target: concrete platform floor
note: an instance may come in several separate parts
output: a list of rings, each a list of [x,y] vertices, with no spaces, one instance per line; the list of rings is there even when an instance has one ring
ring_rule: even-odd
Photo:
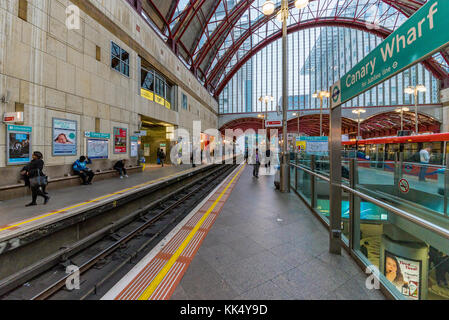
[[[306,206],[294,193],[282,194],[274,189],[274,176],[261,176],[258,180],[252,177],[252,166],[247,166],[221,213],[174,293],[171,299],[178,300],[220,300],[239,299],[260,300],[349,299],[354,300],[385,299],[380,291],[371,291],[365,288],[366,276],[346,252],[339,256],[328,254],[328,232]]]
[[[131,174],[128,178],[120,179],[118,176],[113,178],[97,181],[94,180],[92,185],[86,186],[82,185],[60,189],[48,191],[51,198],[50,202],[46,206],[42,205],[43,199],[39,196],[37,201],[38,206],[25,208],[25,205],[31,202],[31,196],[4,201],[0,201],[0,226],[7,225],[46,213],[61,209],[76,204],[135,186],[139,184],[165,177],[183,171],[191,169],[191,165],[184,165],[176,167],[172,166],[160,167],[151,167],[142,172]]]

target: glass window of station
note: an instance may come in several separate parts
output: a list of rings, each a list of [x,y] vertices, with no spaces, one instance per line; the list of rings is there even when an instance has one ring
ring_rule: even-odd
[[[182,94],[182,108],[185,110],[187,110],[188,101],[187,100],[187,96],[184,94]]]
[[[173,98],[174,93],[173,86],[168,83],[164,77],[156,72],[148,62],[141,58],[141,96],[149,100],[166,107],[168,109],[176,111],[176,106],[172,104]]]
[[[111,67],[115,70],[128,77],[129,77],[129,69],[130,71],[129,65],[130,61],[129,53],[113,42],[111,42]]]

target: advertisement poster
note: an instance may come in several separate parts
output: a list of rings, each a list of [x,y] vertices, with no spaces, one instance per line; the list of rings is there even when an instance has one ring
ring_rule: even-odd
[[[114,153],[117,154],[122,154],[127,152],[127,129],[125,128],[120,128],[114,127],[113,131],[114,133]]]
[[[326,155],[329,151],[329,146],[328,137],[298,137],[299,141],[297,139],[296,143],[297,147],[300,151],[306,151],[307,154],[312,155]]]
[[[31,161],[31,136],[32,128],[30,127],[11,125],[7,125],[7,165],[13,165],[24,164]]]
[[[420,300],[421,280],[421,261],[417,261],[403,258],[401,257],[385,251],[385,265],[384,276],[407,298],[413,300]]]
[[[109,144],[109,140],[99,139],[87,139],[87,156],[91,159],[108,159],[109,150],[108,149]]]
[[[131,137],[130,138],[130,145],[131,143],[130,150],[130,157],[138,157],[138,137],[134,136],[133,136]]]
[[[150,157],[150,144],[144,144],[144,156],[146,157]]]
[[[53,156],[72,156],[77,155],[77,121],[68,120],[53,118]]]

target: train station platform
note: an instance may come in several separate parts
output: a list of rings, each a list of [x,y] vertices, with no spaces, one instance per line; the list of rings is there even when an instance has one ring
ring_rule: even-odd
[[[47,205],[42,205],[42,198],[38,198],[38,206],[32,207],[25,207],[25,205],[31,201],[31,196],[23,197],[4,201],[0,201],[0,235],[25,227],[28,225],[34,225],[61,213],[67,213],[72,209],[81,209],[99,201],[115,196],[120,193],[133,190],[143,186],[159,182],[162,180],[174,177],[184,172],[188,172],[192,170],[191,165],[180,165],[182,166],[150,167],[142,172],[130,174],[128,178],[121,179],[118,177],[97,181],[93,180],[93,184],[87,186],[81,185],[58,189],[49,191],[50,200]]]
[[[314,216],[308,208],[294,193],[282,194],[274,189],[274,176],[262,176],[258,179],[252,177],[252,166],[242,165],[193,211],[142,260],[104,296],[102,300],[213,300],[248,299],[252,300],[351,299],[386,299],[379,290],[367,290],[365,283],[367,277],[346,252],[340,256],[329,254],[329,235],[327,230]]]

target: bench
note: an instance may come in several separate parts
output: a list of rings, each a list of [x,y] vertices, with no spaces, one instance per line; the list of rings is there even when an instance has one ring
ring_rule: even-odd
[[[23,197],[31,194],[29,188],[24,186],[24,182],[12,185],[0,186],[0,201],[3,201]],[[68,176],[54,178],[50,178],[48,182],[47,190],[52,190],[64,188],[72,186],[80,185],[81,178],[77,175],[66,175]],[[117,171],[113,169],[97,171],[95,173],[94,183],[96,181],[108,179],[119,175]],[[142,171],[142,166],[127,167],[128,174],[130,174]]]

